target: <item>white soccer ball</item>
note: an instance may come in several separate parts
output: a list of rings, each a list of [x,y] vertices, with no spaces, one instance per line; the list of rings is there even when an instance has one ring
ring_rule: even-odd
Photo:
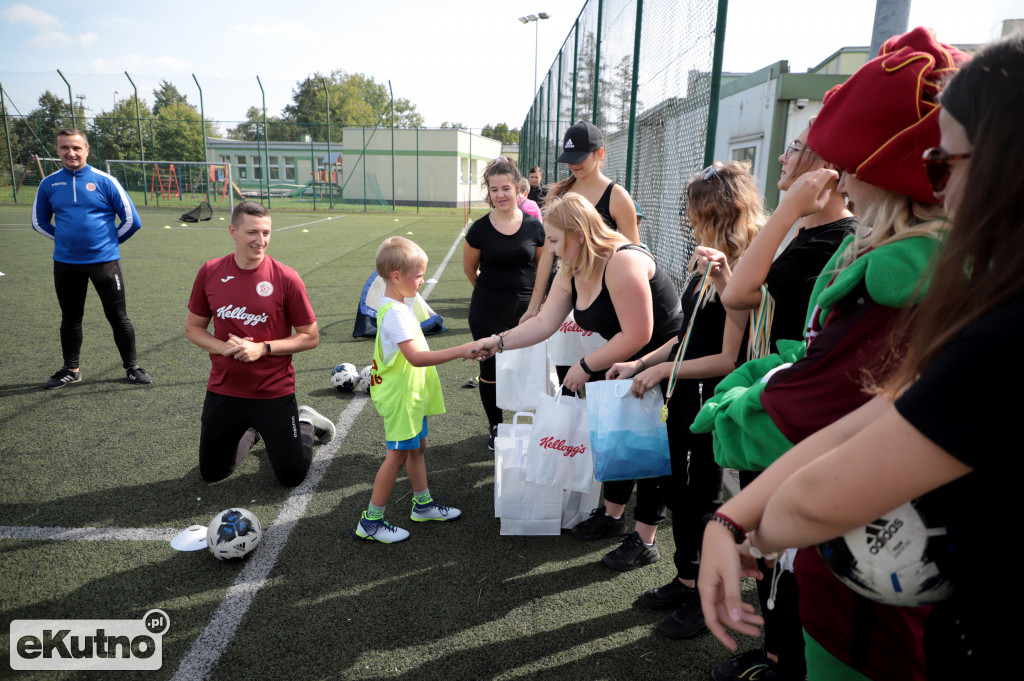
[[[953,592],[955,585],[943,575],[934,559],[948,549],[946,527],[930,527],[915,501],[905,504],[866,526],[852,531],[841,537],[819,545],[818,550],[829,569],[847,586],[857,593],[873,601],[898,606],[917,606],[935,603],[947,599]]]
[[[360,371],[358,384],[356,389],[359,390],[369,391],[371,386],[372,365],[368,365]]]
[[[350,392],[355,389],[360,377],[359,373],[354,364],[348,363],[343,363],[336,366],[331,373],[331,384],[338,390],[344,392]]]
[[[252,512],[242,508],[225,509],[216,515],[209,525],[207,531],[207,547],[214,556],[220,560],[241,558],[256,548],[262,538],[262,527],[258,518]]]

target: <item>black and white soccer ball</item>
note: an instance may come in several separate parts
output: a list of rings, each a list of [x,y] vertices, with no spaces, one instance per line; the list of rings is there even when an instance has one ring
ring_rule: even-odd
[[[234,559],[241,558],[249,553],[257,547],[262,537],[262,525],[254,513],[242,508],[231,508],[218,513],[210,523],[207,530],[207,547],[214,556],[220,560]]]
[[[344,392],[350,392],[354,390],[359,382],[360,375],[354,364],[348,363],[343,363],[335,366],[331,373],[331,384],[338,390]]]
[[[857,593],[873,601],[896,606],[917,606],[935,603],[946,599],[953,593],[954,585],[942,572],[936,559],[949,550],[946,527],[931,526],[915,500],[907,503],[873,522],[836,539],[818,545],[818,550],[829,569],[847,586]]]
[[[371,386],[372,365],[368,365],[360,371],[358,384],[356,389],[358,390],[369,391]]]

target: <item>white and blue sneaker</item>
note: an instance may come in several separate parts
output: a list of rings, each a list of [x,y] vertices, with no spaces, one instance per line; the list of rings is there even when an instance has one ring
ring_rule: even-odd
[[[387,544],[400,542],[409,538],[410,533],[406,530],[396,527],[382,518],[378,519],[368,519],[365,510],[353,534],[357,538],[370,541],[376,541]]]
[[[425,504],[419,504],[414,501],[410,518],[415,522],[438,521],[451,521],[456,520],[461,517],[461,510],[443,505],[432,499],[431,501]]]

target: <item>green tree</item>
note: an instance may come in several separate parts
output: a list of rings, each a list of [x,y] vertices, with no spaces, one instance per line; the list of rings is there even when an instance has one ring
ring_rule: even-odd
[[[484,127],[481,132],[482,136],[497,140],[505,144],[518,144],[519,138],[519,130],[516,128],[510,130],[505,122],[492,126],[489,124]]]
[[[441,129],[449,129],[468,130],[468,127],[463,124],[464,123],[456,122],[449,123],[448,121],[444,121],[440,126]]]
[[[263,117],[262,110],[256,107],[249,107],[246,114],[246,119],[233,128],[227,129],[227,138],[246,141],[262,141],[264,137]],[[291,124],[276,116],[267,116],[267,139],[275,141],[299,141],[302,135],[308,133],[308,127],[304,129],[300,126]]]
[[[15,160],[15,167],[16,175],[20,174],[20,167],[17,160],[21,155],[21,142],[18,131],[19,127],[20,119],[13,116],[8,116],[8,111],[5,103],[0,109],[0,119],[6,122],[6,127],[10,134],[3,134],[4,142],[0,146],[0,184],[5,185],[11,182],[11,171],[10,160],[12,156]]]
[[[136,97],[133,95],[117,102],[111,111],[102,113],[95,117],[93,138],[91,146],[96,153],[95,161],[106,160],[123,160],[140,159],[139,123],[136,116]],[[142,129],[146,160],[154,160],[155,149],[149,136],[150,126],[153,115],[147,102],[143,100],[138,103]]]
[[[162,80],[159,87],[153,92],[154,102],[152,113],[157,117],[163,109],[168,106],[182,104],[189,106],[194,109],[187,101],[187,97],[179,92],[176,86],[166,80]]]
[[[156,115],[154,120],[155,148],[153,160],[172,161],[206,161],[203,143],[203,123],[200,115],[194,107],[184,102],[177,102],[170,104],[165,104]],[[211,123],[206,121],[206,136],[214,136],[215,132]]]
[[[80,103],[75,105],[75,116],[72,120],[71,110],[67,103],[47,89],[38,99],[39,106],[22,119],[14,119],[17,123],[11,131],[24,141],[16,158],[16,163],[27,164],[32,153],[44,157],[56,157],[56,133],[62,128],[75,125],[84,130],[86,121],[84,108]]]

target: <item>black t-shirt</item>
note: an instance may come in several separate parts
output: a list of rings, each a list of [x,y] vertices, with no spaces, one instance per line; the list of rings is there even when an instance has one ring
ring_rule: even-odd
[[[673,282],[664,269],[656,265],[654,274],[649,281],[651,291],[654,323],[651,339],[633,358],[641,357],[649,352],[662,346],[677,333],[682,321],[682,312],[680,302],[676,295]],[[571,298],[573,305],[574,318],[577,324],[586,330],[596,332],[608,340],[622,330],[602,271],[602,288],[595,300],[586,308],[582,310],[576,307],[577,295],[575,279],[571,280]],[[639,251],[652,258],[651,254],[639,246],[632,244],[623,244],[616,251],[626,249]]]
[[[801,229],[771,266],[765,282],[775,303],[775,308],[770,337],[774,348],[778,339],[799,340],[803,338],[810,296],[815,282],[843,239],[856,229],[857,220],[854,216],[809,229]]]
[[[489,213],[473,223],[465,237],[467,243],[480,251],[480,271],[476,286],[519,292],[532,291],[536,278],[536,249],[544,245],[545,235],[542,223],[531,216],[524,214],[520,228],[512,235],[504,235],[492,226]]]
[[[527,198],[536,202],[539,206],[543,207],[546,196],[549,188],[543,185],[536,187],[530,186]]]
[[[1020,398],[1015,394],[1024,380],[1024,366],[1017,355],[1024,332],[1024,294],[1019,293],[961,331],[895,404],[896,409],[913,427],[949,454],[972,468],[973,472],[943,488],[957,487],[951,531],[957,548],[942,569],[956,580],[956,590],[952,598],[936,606],[926,628],[925,645],[930,673],[942,678],[986,678],[978,672],[996,667],[996,655],[1005,653],[1015,597],[1005,595],[1015,588],[1008,578],[1016,573],[1013,549],[1019,512],[1010,506],[1017,493],[1014,486],[1021,476],[1021,445],[1015,438],[1020,432]],[[992,617],[1002,609],[1004,617]]]

